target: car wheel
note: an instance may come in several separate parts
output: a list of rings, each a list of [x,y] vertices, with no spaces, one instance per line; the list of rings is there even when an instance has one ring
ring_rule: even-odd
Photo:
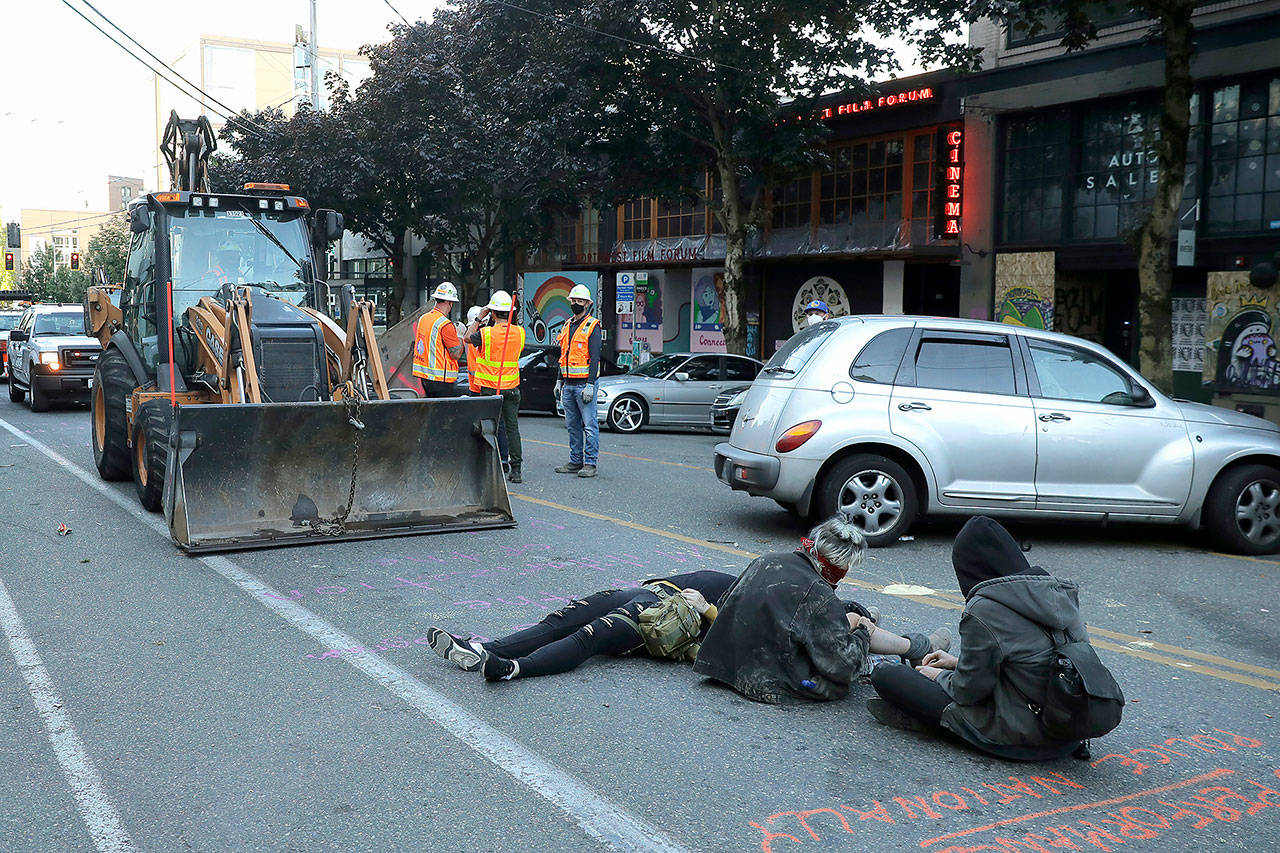
[[[39,383],[35,382],[36,374],[34,364],[29,370],[29,376],[30,380],[28,392],[29,394],[29,407],[32,412],[46,412],[49,408],[49,402],[47,393],[41,390]]]
[[[644,403],[640,398],[633,395],[626,395],[617,399],[610,407],[608,417],[608,424],[613,431],[624,433],[634,433],[640,430],[647,420],[647,409]]]
[[[1280,472],[1270,466],[1254,464],[1239,467],[1219,477],[1210,490],[1205,504],[1204,519],[1206,526],[1219,546],[1230,552],[1251,555],[1269,554],[1280,551]]]
[[[152,399],[141,406],[134,423],[131,454],[135,487],[140,502],[145,509],[154,512],[161,510],[167,460],[167,450],[171,412],[169,401]]]
[[[10,401],[16,403],[22,403],[25,398],[25,393],[18,385],[12,374],[9,380],[8,392]]]
[[[826,475],[819,491],[817,507],[823,518],[829,518],[839,510],[851,516],[871,548],[887,545],[897,540],[912,525],[918,510],[918,498],[915,484],[905,469],[890,459],[874,454],[858,454],[838,462]]]
[[[127,480],[131,475],[131,465],[128,445],[128,425],[125,405],[135,385],[132,373],[122,353],[113,347],[102,354],[95,368],[94,385],[90,398],[91,418],[91,443],[95,466],[104,480],[113,481]]]

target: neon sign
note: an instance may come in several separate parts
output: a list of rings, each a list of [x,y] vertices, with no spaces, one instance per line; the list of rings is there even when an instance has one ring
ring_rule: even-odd
[[[939,238],[959,238],[961,233],[961,222],[963,198],[963,143],[964,131],[956,126],[939,130],[940,169],[939,174],[939,210],[934,235]]]
[[[821,119],[848,116],[886,108],[905,106],[915,103],[934,101],[937,93],[932,87],[922,87],[898,93],[846,103],[824,109],[816,114],[816,118]],[[796,120],[804,120],[804,116],[796,116]]]

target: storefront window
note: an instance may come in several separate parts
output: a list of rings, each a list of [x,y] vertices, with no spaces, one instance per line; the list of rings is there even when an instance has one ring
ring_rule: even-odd
[[[773,201],[772,227],[776,229],[799,227],[809,227],[811,220],[812,177],[807,175],[781,185],[774,190]]]
[[[1209,134],[1210,144],[1207,184],[1206,230],[1210,234],[1252,233],[1280,228],[1280,78],[1258,80],[1214,89],[1212,96]]]
[[[932,221],[935,212],[934,205],[935,174],[934,155],[935,133],[924,133],[913,136],[911,218],[915,220]]]
[[[1002,240],[1013,243],[1041,243],[1056,242],[1062,238],[1062,214],[1069,133],[1068,113],[1064,110],[1054,110],[1042,113],[1010,119],[1005,125],[1004,148],[1006,153],[1001,228]]]
[[[704,231],[705,207],[701,201],[685,199],[675,201],[659,200],[657,214],[657,238],[663,238],[701,235]]]
[[[627,203],[622,206],[623,216],[622,228],[623,240],[642,240],[651,238],[651,221],[652,199],[642,198]]]
[[[1158,176],[1156,143],[1158,139],[1159,108],[1153,103],[1126,102],[1094,108],[1081,117],[1081,168],[1074,181],[1074,212],[1071,237],[1075,240],[1114,240],[1122,237],[1126,231],[1138,226],[1157,185]]]
[[[904,139],[900,137],[834,147],[830,153],[830,167],[820,177],[820,221],[823,226],[853,222],[855,230],[878,234],[886,222],[897,223],[903,217],[903,189]]]

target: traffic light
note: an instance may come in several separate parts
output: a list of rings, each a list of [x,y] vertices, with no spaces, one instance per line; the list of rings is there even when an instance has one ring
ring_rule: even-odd
[[[72,252],[70,256],[70,269],[74,271],[78,271],[80,267],[80,256],[78,252]]]
[[[6,252],[4,257],[5,263],[5,271],[14,271],[14,254],[11,252]]]
[[[11,248],[20,248],[20,225],[14,221],[7,224],[7,246]]]

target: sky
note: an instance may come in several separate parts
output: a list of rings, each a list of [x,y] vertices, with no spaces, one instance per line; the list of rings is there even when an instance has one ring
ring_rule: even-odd
[[[154,75],[63,4],[62,0],[0,0],[0,189],[0,222],[18,220],[21,207],[66,210],[106,210],[108,175],[141,177],[151,192],[161,157],[154,144]],[[295,25],[309,26],[309,0],[88,0],[152,52],[169,62],[195,44],[201,34],[293,43]],[[386,0],[317,0],[317,25],[320,47],[350,49],[386,40],[388,24],[401,20]],[[442,0],[389,0],[411,22],[429,16]],[[917,69],[908,50],[901,57],[909,72]],[[81,0],[67,0],[98,21]],[[129,46],[128,42],[99,20],[103,27]]]

